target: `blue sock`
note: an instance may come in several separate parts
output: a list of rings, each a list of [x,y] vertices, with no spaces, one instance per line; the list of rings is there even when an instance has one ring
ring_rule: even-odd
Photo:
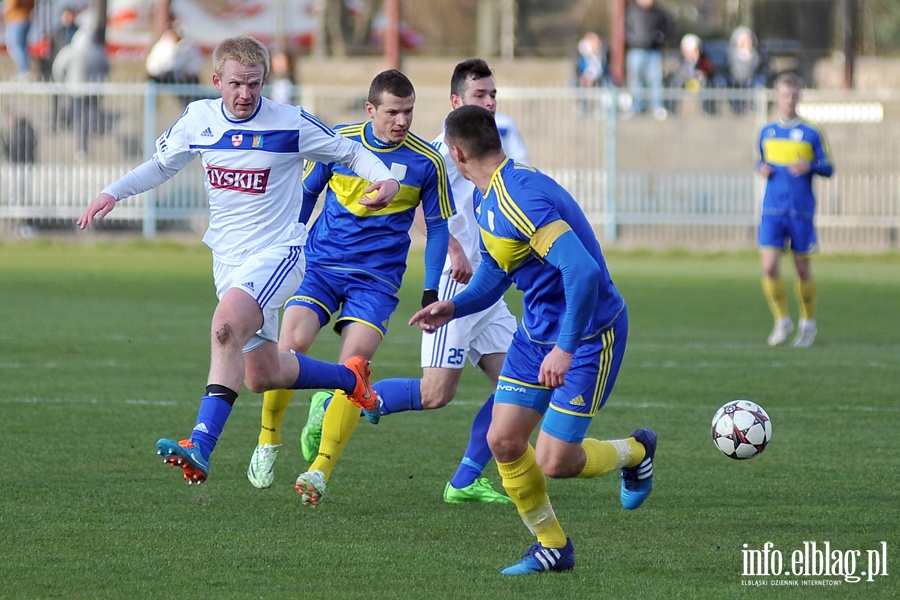
[[[452,486],[458,489],[464,488],[470,485],[481,476],[486,464],[493,458],[486,437],[491,422],[492,410],[494,403],[493,393],[487,400],[476,415],[472,425],[469,443],[462,460],[451,482]]]
[[[344,365],[324,362],[299,354],[295,354],[300,366],[299,376],[291,388],[292,389],[339,389],[351,394],[356,386],[356,375]]]
[[[373,384],[373,389],[377,392],[383,403],[381,410],[382,415],[412,410],[419,411],[423,410],[421,400],[420,379],[403,379],[397,378],[379,381]]]
[[[207,395],[202,398],[195,427],[191,433],[190,438],[194,445],[199,447],[204,460],[209,460],[210,455],[214,448],[232,409],[232,405],[221,398]]]

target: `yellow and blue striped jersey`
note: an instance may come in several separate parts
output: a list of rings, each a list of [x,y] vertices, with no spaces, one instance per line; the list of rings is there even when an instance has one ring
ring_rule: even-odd
[[[553,179],[533,168],[515,162],[507,158],[493,175],[489,186],[477,210],[484,258],[499,267],[523,294],[524,313],[521,324],[532,340],[543,343],[555,343],[559,336],[567,308],[562,272],[555,268],[549,268],[544,259],[557,239],[566,232],[573,231],[596,262],[601,272],[594,310],[582,334],[582,339],[589,338],[610,325],[624,307],[624,300],[614,285],[592,227],[574,198]],[[481,194],[476,189],[476,203]]]
[[[760,161],[772,167],[773,171],[767,182],[762,208],[763,214],[782,215],[810,218],[814,217],[816,201],[813,193],[812,182],[813,175],[821,175],[829,178],[833,172],[833,165],[829,147],[823,132],[818,126],[799,118],[788,121],[779,121],[767,124],[761,131],[759,141]],[[811,171],[799,177],[789,173],[788,167],[799,160],[804,160],[810,163]]]
[[[399,144],[387,145],[373,137],[371,121],[334,128],[340,135],[360,142],[382,160],[400,182],[400,190],[388,207],[378,211],[370,211],[358,203],[370,182],[361,178],[348,168],[338,163],[309,163],[303,175],[304,201],[314,201],[327,186],[322,212],[312,226],[306,248],[308,262],[322,268],[366,273],[399,289],[405,269],[410,242],[409,232],[412,225],[416,208],[421,202],[426,220],[447,219],[456,213],[443,158],[435,148],[411,132]]]

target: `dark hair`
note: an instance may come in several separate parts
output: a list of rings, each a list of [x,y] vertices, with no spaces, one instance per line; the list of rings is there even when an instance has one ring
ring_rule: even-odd
[[[480,79],[493,76],[493,71],[488,65],[486,61],[480,58],[470,58],[456,65],[450,82],[451,93],[461,97],[464,96],[468,79]]]
[[[459,146],[472,158],[478,160],[502,151],[502,144],[494,116],[489,110],[477,105],[464,105],[450,112],[445,120],[445,144]]]
[[[388,93],[399,98],[407,98],[415,95],[415,90],[409,79],[401,72],[395,69],[380,72],[373,80],[369,89],[367,101],[371,104],[376,107],[380,106],[383,94]]]

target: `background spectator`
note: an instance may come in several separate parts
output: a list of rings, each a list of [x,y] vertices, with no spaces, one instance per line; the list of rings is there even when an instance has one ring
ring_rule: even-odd
[[[163,84],[199,84],[199,75],[205,63],[205,58],[197,47],[189,40],[181,36],[173,26],[163,32],[160,37],[153,45],[148,54],[145,65],[150,80]]]
[[[70,43],[77,29],[75,9],[66,6],[60,13],[59,22],[48,37],[47,55],[41,61],[42,77],[46,80],[53,80],[52,66],[61,49]],[[61,126],[67,129],[71,127],[71,102],[69,98],[58,94],[53,94],[51,98],[50,123],[51,131],[55,132]]]
[[[588,32],[578,42],[578,54],[576,62],[576,71],[579,87],[598,87],[604,84],[608,79],[608,54],[607,49],[600,35],[594,32]]]
[[[0,136],[0,145],[4,161],[17,164],[31,164],[36,162],[36,156],[37,140],[34,127],[27,118],[16,115],[10,108],[4,107],[2,112],[3,126]]]
[[[271,70],[267,84],[270,90],[269,95],[272,100],[284,104],[297,104],[298,100],[294,93],[295,83],[293,58],[289,52],[283,49],[279,49],[272,54],[270,59],[271,63]]]
[[[182,85],[198,85],[200,81],[200,73],[205,64],[205,57],[193,42],[181,35],[173,21],[151,48],[148,54],[145,64],[149,80],[165,85],[171,84]],[[185,105],[197,98],[195,95],[182,93],[177,96]]]
[[[709,57],[704,53],[702,40],[696,35],[691,33],[684,35],[680,43],[680,50],[682,57],[679,68],[669,77],[669,87],[682,89],[696,93],[703,89],[713,86],[715,76],[713,64]],[[717,111],[715,101],[705,98],[702,103],[703,110],[708,114],[715,114]],[[673,101],[670,105],[671,110],[677,111],[677,104]]]
[[[111,68],[104,44],[94,24],[81,26],[73,37],[71,43],[61,49],[53,64],[53,76],[56,81],[75,86],[105,81]],[[75,156],[76,160],[82,160],[88,155],[90,135],[105,133],[106,125],[101,105],[100,95],[86,93],[82,90],[75,92],[72,98],[72,121],[75,128],[78,146]]]
[[[31,27],[32,17],[35,5],[34,0],[5,0],[4,5],[5,38],[8,52],[16,68],[15,80],[24,81],[30,79],[30,63],[27,46],[28,35]]]
[[[46,35],[44,39],[46,43],[46,54],[42,57],[40,62],[42,79],[46,80],[52,80],[52,64],[61,48],[70,43],[74,34],[77,30],[76,17],[76,11],[71,7],[66,6],[60,13],[59,21],[53,29]]]
[[[757,37],[751,29],[742,26],[735,29],[730,37],[728,51],[728,82],[729,87],[740,89],[763,87],[767,85],[769,75],[768,62],[759,49]],[[734,113],[740,113],[753,108],[751,101],[734,99],[730,103]]]
[[[645,90],[649,90],[649,100],[655,119],[664,120],[667,116],[667,112],[663,105],[662,94],[663,72],[663,50],[669,31],[669,16],[651,0],[636,0],[626,9],[625,28],[626,56],[626,77],[629,90],[633,98],[633,103],[630,115],[644,112],[647,107],[647,94]]]
[[[608,51],[600,35],[594,32],[587,32],[579,41],[577,46],[576,69],[576,83],[578,87],[587,88],[600,87],[608,82]],[[585,115],[597,110],[600,106],[595,106],[587,100],[581,99],[578,104],[580,114]]]
[[[728,52],[729,78],[728,82],[730,86],[739,88],[762,87],[767,85],[768,71],[767,62],[759,51],[758,41],[754,32],[747,27],[742,26],[735,29],[730,38]]]

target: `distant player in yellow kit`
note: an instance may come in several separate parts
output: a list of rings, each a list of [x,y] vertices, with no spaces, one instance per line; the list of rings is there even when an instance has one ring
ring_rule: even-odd
[[[810,255],[818,250],[814,219],[816,203],[812,187],[813,175],[831,177],[834,169],[827,142],[821,129],[798,116],[796,110],[802,84],[796,75],[788,73],[780,76],[775,83],[775,101],[780,120],[767,124],[761,131],[759,141],[760,160],[757,165],[758,173],[767,180],[758,235],[763,275],[763,289],[775,321],[774,327],[768,339],[769,346],[780,346],[786,342],[794,329],[788,306],[787,285],[781,273],[781,257],[786,250],[792,251],[797,275],[796,290],[800,306],[800,315],[797,334],[791,343],[792,347],[810,347],[817,335],[816,314],[818,287],[811,269]]]

